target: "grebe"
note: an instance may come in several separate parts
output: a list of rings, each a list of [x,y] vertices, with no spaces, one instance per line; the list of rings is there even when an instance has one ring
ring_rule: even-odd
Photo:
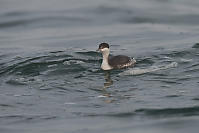
[[[105,43],[102,43],[98,46],[100,47],[96,50],[99,51],[102,53],[103,59],[101,66],[102,69],[104,70],[119,69],[120,69],[132,66],[136,63],[136,60],[133,58],[127,57],[129,56],[120,55],[109,57],[110,50],[109,48],[109,44]]]

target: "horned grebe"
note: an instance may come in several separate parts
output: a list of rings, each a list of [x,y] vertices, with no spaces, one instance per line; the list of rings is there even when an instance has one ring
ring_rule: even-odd
[[[136,62],[137,61],[133,58],[127,57],[129,56],[120,55],[109,57],[110,50],[109,49],[109,44],[105,43],[102,43],[98,46],[100,47],[96,50],[99,51],[102,53],[103,59],[101,66],[102,69],[104,70],[119,69],[128,67],[133,66]]]

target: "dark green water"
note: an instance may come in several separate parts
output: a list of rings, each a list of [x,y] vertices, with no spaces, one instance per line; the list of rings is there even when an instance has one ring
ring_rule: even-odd
[[[83,1],[67,0],[20,0],[16,1],[8,0],[0,0],[0,133],[38,133],[42,132],[55,133],[100,133],[104,132],[109,133],[157,133],[166,133],[170,132],[183,133],[197,133],[199,124],[199,46],[198,42],[199,30],[199,2],[195,0],[186,1],[184,0],[151,0],[150,2],[146,0],[126,0],[122,1],[88,0]],[[135,58],[137,61],[135,68],[119,70],[114,70],[109,73],[105,72],[100,69],[100,65],[102,60],[101,55],[95,51],[101,42],[107,42],[111,44],[111,54],[124,54]]]

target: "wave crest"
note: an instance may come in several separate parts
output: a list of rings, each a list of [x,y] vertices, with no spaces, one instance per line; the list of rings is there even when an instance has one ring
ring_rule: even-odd
[[[129,69],[119,74],[122,75],[139,75],[143,74],[157,71],[162,70],[163,70],[176,67],[178,66],[178,63],[177,62],[173,62],[171,63],[166,65],[152,66],[149,68],[135,68]]]

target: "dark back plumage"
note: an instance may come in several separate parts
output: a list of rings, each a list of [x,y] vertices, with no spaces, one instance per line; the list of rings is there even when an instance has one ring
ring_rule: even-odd
[[[116,55],[118,56],[114,56],[109,58],[109,62],[108,62],[110,66],[112,66],[114,68],[120,68],[129,67],[127,66],[132,65],[131,62],[131,58],[127,56],[121,55]]]

